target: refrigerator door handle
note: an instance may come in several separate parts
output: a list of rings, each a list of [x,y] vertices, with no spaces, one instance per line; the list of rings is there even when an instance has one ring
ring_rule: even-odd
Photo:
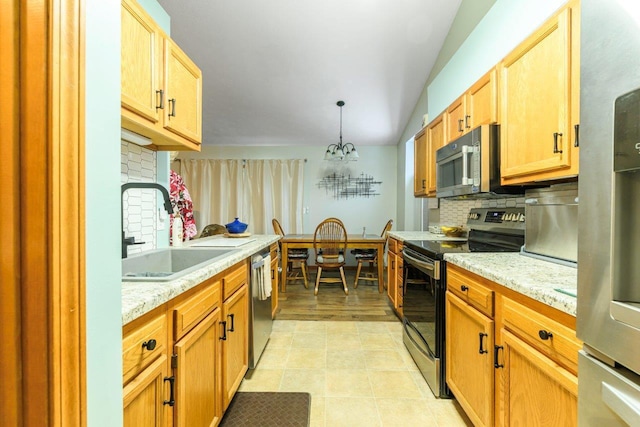
[[[602,399],[608,407],[628,424],[631,425],[640,425],[640,402],[627,394],[617,389],[613,386],[603,381],[602,384],[602,392],[601,390]]]

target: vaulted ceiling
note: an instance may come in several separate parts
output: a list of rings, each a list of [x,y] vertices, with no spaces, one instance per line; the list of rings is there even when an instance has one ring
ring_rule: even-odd
[[[203,145],[325,145],[338,141],[340,111],[335,102],[343,99],[343,141],[361,145],[396,145],[416,104],[460,4],[461,0],[271,0],[157,0],[171,17],[171,36],[203,71]]]

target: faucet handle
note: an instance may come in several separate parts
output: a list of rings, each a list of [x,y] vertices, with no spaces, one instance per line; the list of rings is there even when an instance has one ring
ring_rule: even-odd
[[[131,236],[133,237],[126,237],[123,239],[123,243],[127,245],[140,245],[145,243],[147,242],[136,242],[135,240],[135,236]]]

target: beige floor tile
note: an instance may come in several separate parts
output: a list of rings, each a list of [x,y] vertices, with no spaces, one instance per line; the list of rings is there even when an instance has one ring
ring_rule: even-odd
[[[327,322],[321,321],[298,321],[295,328],[295,332],[304,332],[321,333],[326,334],[327,326],[326,328]]]
[[[310,427],[325,427],[325,398],[312,396],[311,398],[310,419]]]
[[[410,371],[413,379],[421,393],[422,397],[428,400],[433,401],[438,400],[435,396],[421,372],[418,370]]]
[[[446,400],[440,399],[429,403],[430,410],[431,410],[439,427],[456,427],[460,426],[469,427],[473,426],[473,425],[460,406],[455,400]]]
[[[332,322],[328,321],[326,324],[326,331],[328,335],[336,333],[341,334],[357,334],[358,330],[357,325],[360,322],[344,321],[340,321]]]
[[[295,329],[298,322],[299,321],[291,320],[274,320],[273,324],[272,325],[272,332],[277,332],[275,331],[282,332],[293,332]]]
[[[395,336],[396,335],[401,338],[402,336],[403,325],[401,321],[399,319],[398,322],[384,322],[384,326],[385,326],[389,333]]]
[[[251,377],[245,376],[239,387],[239,391],[279,391],[284,372],[284,369],[271,369],[261,368],[251,371]]]
[[[419,370],[413,358],[404,345],[403,343],[402,346],[399,350],[401,350],[400,353],[404,361],[405,365],[405,366],[408,370],[417,371]]]
[[[290,331],[272,331],[269,339],[267,344],[267,348],[289,348],[293,340],[294,333]]]
[[[386,326],[386,322],[359,322],[357,325],[358,331],[361,333],[383,334],[388,334],[388,330]]]
[[[400,352],[394,349],[387,349],[373,350],[369,349],[367,350],[363,350],[364,357],[366,362],[367,369],[376,370],[407,370],[405,362]]]
[[[344,334],[332,334],[327,336],[327,349],[334,350],[360,350],[361,348],[360,335],[356,333],[354,334],[342,333]]]
[[[267,346],[263,352],[258,362],[257,369],[268,368],[280,368],[282,369],[286,367],[286,363],[290,352],[289,348],[274,348]]]
[[[431,427],[439,427],[429,407],[429,402],[423,399],[409,399],[387,398],[376,399],[377,406],[383,427],[406,427],[410,426]]]
[[[382,334],[364,333],[360,332],[360,341],[363,349],[395,349],[397,345],[389,334]]]
[[[373,397],[372,389],[369,383],[367,371],[363,370],[339,369],[327,370],[326,379],[326,397]]]
[[[351,398],[341,397],[331,398],[327,397],[325,400],[326,422],[326,427],[372,427],[381,426],[380,420],[375,399],[371,398]]]
[[[324,349],[300,348],[290,352],[286,361],[286,369],[322,369],[326,368],[326,350]]]
[[[375,398],[393,397],[398,398],[414,398],[422,396],[410,372],[406,371],[380,371],[368,370],[369,377],[373,390]]]
[[[326,364],[327,369],[353,369],[366,370],[366,363],[363,351],[361,350],[335,350],[327,349]]]
[[[325,393],[326,379],[326,369],[285,369],[283,374],[282,381],[280,385],[280,391],[303,392],[307,392],[312,394],[312,399],[317,396],[320,397],[324,397]]]
[[[291,347],[294,348],[303,348],[320,349],[324,350],[327,346],[327,341],[326,334],[322,333],[318,333],[296,332],[293,336]]]

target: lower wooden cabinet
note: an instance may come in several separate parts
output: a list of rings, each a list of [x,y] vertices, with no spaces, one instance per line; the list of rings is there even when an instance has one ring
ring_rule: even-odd
[[[446,381],[459,403],[476,426],[500,426],[523,425],[550,426],[577,426],[577,354],[582,345],[575,335],[575,317],[569,315],[454,265],[447,264],[446,329]]]
[[[223,303],[223,323],[226,327],[226,333],[222,342],[223,400],[224,409],[228,406],[238,388],[248,369],[248,347],[249,343],[248,338],[249,331],[248,304],[248,287],[246,283]]]
[[[399,317],[402,318],[403,312],[402,308],[403,294],[403,269],[402,246],[402,241],[390,237],[388,242],[387,265],[387,294],[394,310]]]
[[[172,364],[174,374],[175,400],[174,413],[175,425],[182,427],[201,426],[215,426],[220,422],[222,415],[220,361],[221,347],[220,338],[223,334],[220,307],[216,309],[174,345]]]
[[[446,292],[446,299],[446,376],[446,380],[449,387],[475,426],[494,426],[494,369],[493,362],[494,328],[494,321],[481,313],[450,292]]]
[[[166,391],[165,380],[167,377],[167,358],[166,354],[162,354],[158,359],[140,373],[124,387],[123,391],[124,403],[124,426],[139,427],[163,427],[167,425],[169,405],[164,402],[170,397]]]
[[[271,295],[272,309],[272,318],[275,318],[278,308],[279,279],[278,268],[279,263],[278,254],[278,248],[277,244],[273,244],[270,249],[271,262],[270,269],[271,273],[272,289]]]

